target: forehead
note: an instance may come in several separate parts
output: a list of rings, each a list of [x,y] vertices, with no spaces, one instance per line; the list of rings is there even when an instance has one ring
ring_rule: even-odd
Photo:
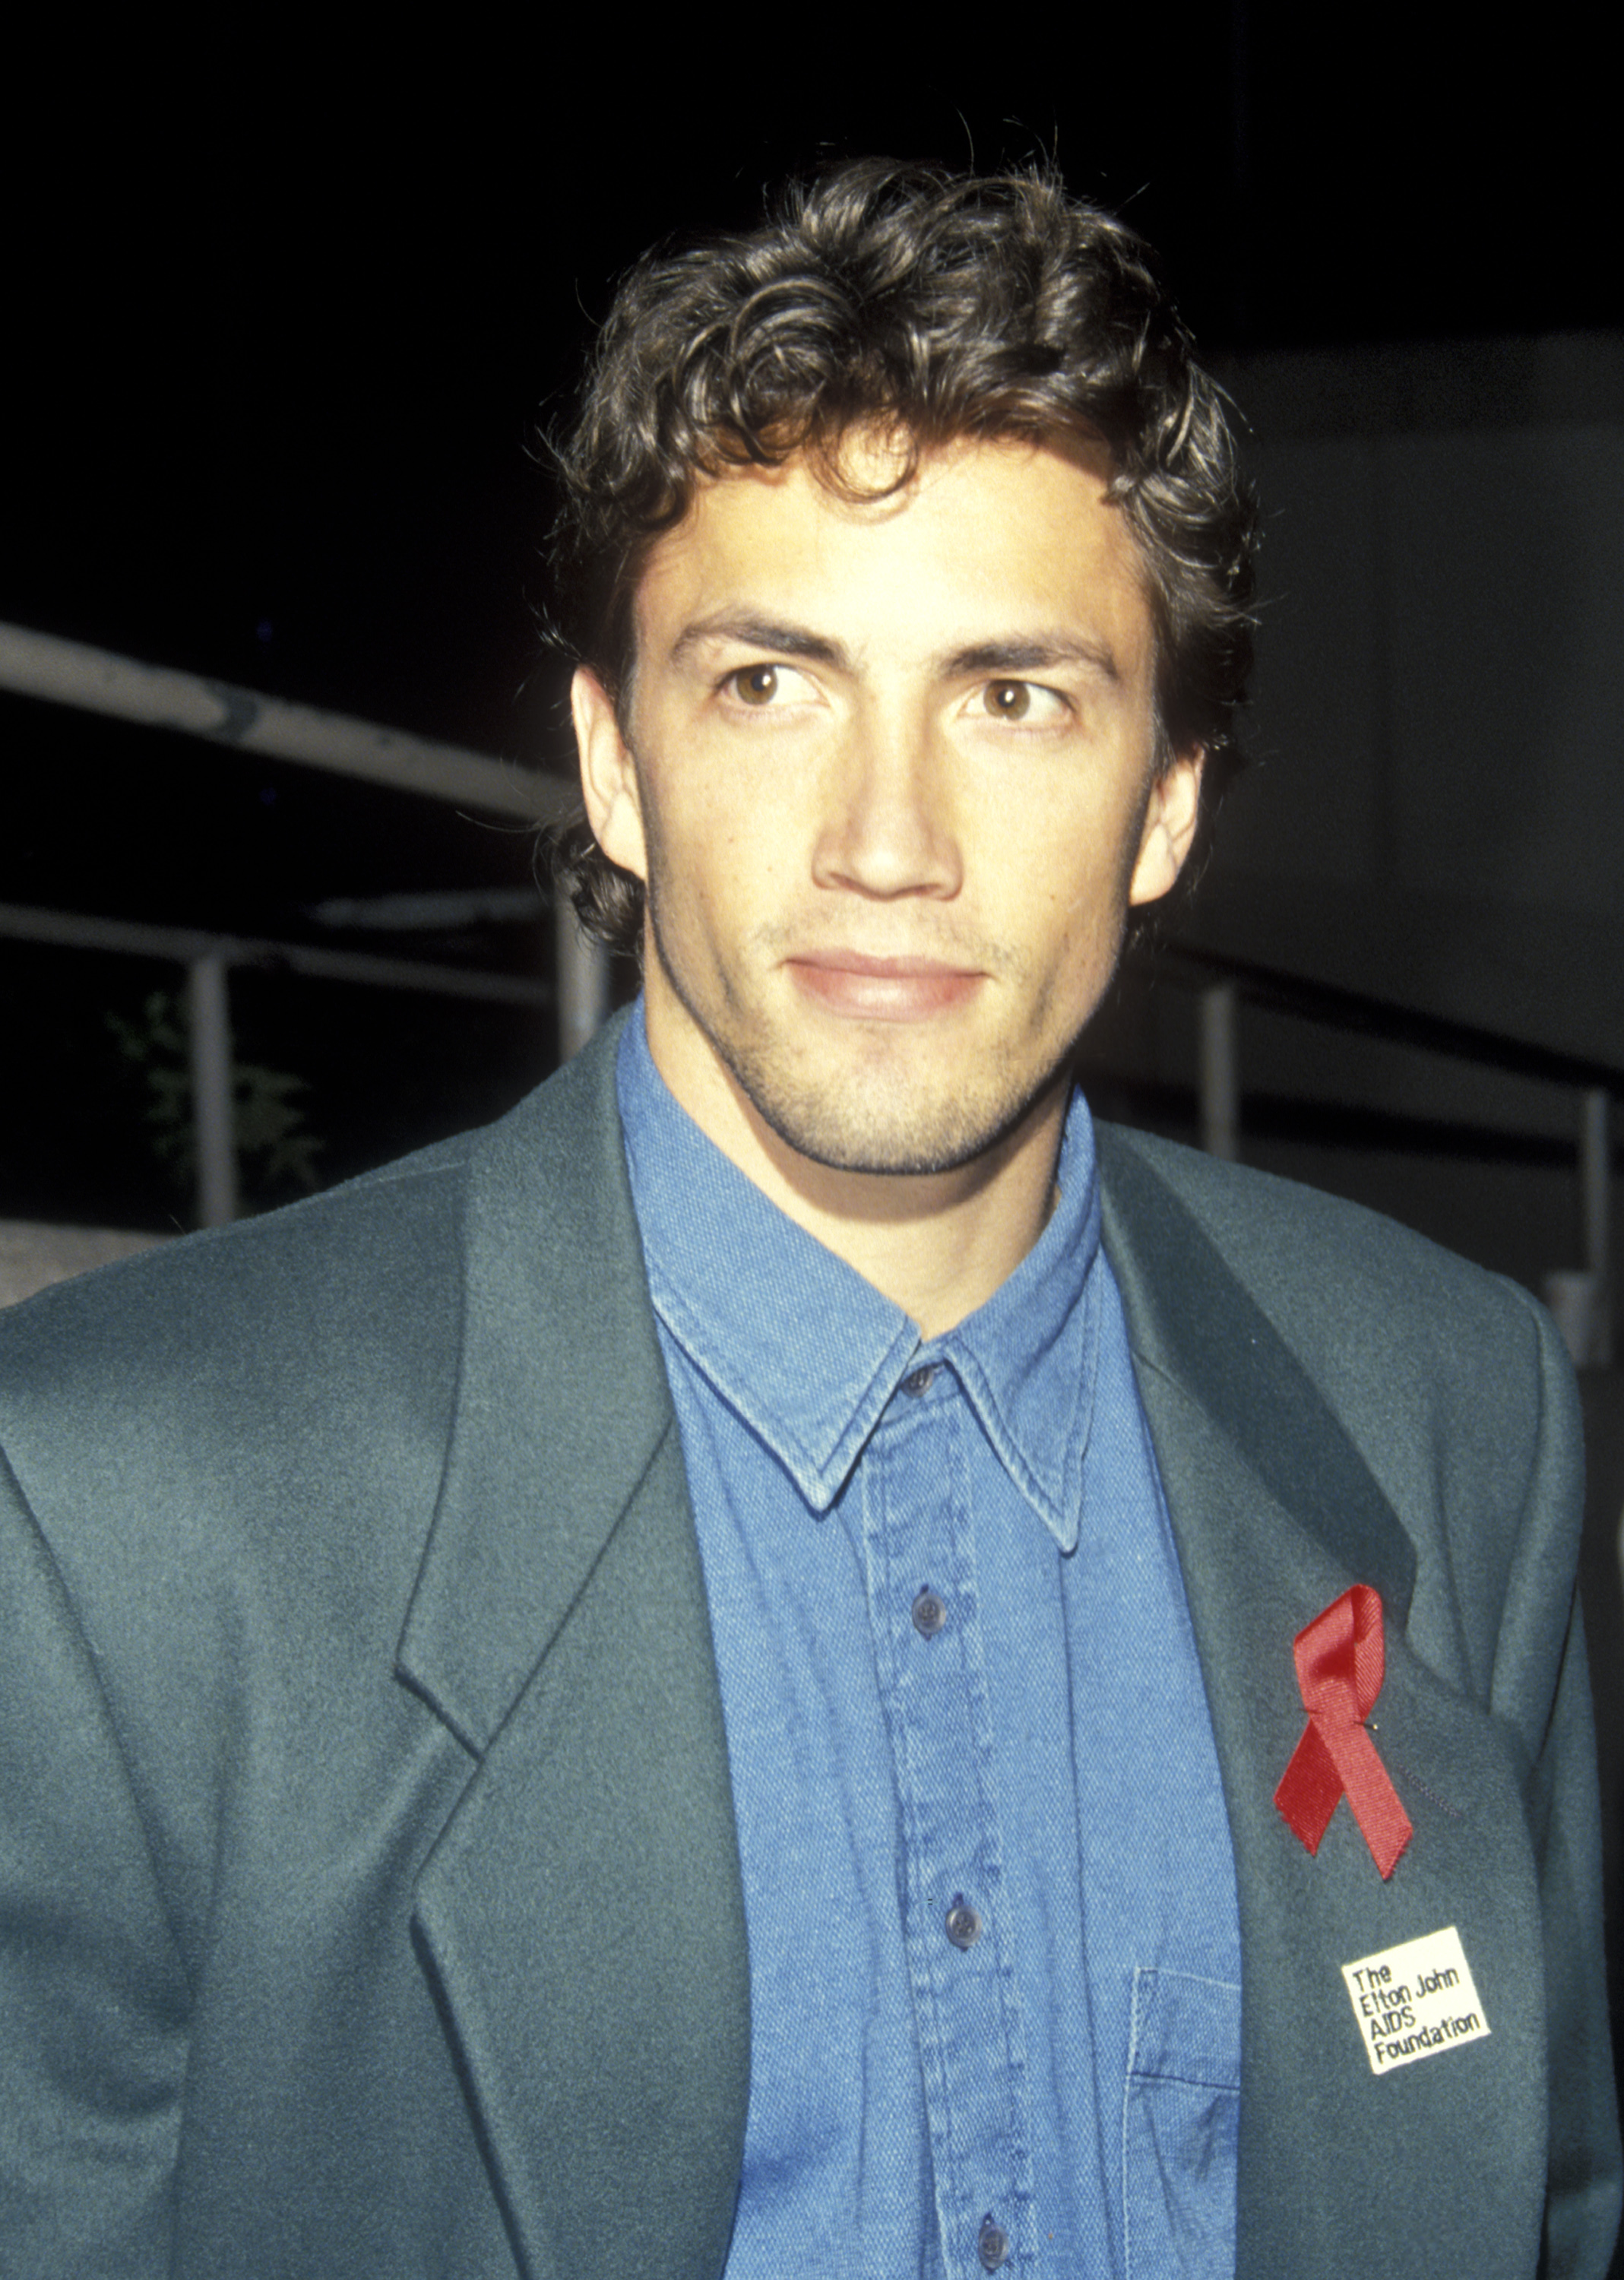
[[[1121,508],[1109,497],[1112,466],[1104,448],[1012,439],[961,442],[921,454],[910,480],[892,489],[902,464],[895,450],[869,435],[847,437],[833,473],[804,452],[775,467],[735,467],[700,482],[685,519],[655,544],[645,562],[635,595],[639,655],[651,665],[711,617],[749,613],[806,627],[871,651],[885,643],[935,648],[1023,628],[1086,628],[1108,642],[1125,668],[1136,663],[1151,640],[1151,615],[1138,546]]]

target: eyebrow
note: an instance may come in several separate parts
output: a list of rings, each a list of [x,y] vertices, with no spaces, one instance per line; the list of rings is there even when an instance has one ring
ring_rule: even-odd
[[[1064,666],[1081,666],[1116,682],[1120,676],[1115,656],[1107,644],[1068,635],[1055,635],[989,641],[957,650],[940,660],[947,677],[1013,675],[1051,670]]]
[[[721,612],[687,626],[673,645],[669,660],[679,666],[706,643],[729,642],[791,658],[825,664],[845,673],[852,670],[851,659],[843,644],[795,624],[745,613]]]
[[[1120,676],[1115,656],[1107,644],[1066,633],[990,639],[938,655],[936,671],[946,679],[1021,674],[1077,665],[1116,682]],[[730,642],[781,656],[824,664],[845,674],[855,670],[851,655],[843,643],[795,623],[747,613],[722,612],[687,626],[672,646],[671,663],[680,665],[709,643]]]

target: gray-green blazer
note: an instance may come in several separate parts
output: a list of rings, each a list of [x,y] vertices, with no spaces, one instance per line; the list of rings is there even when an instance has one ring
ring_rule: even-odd
[[[747,2098],[749,1981],[726,1754],[701,1571],[627,1190],[606,1042],[496,1126],[283,1213],[58,1288],[0,1323],[0,2272],[35,2280],[120,2276],[714,2276],[726,2253]],[[1616,2217],[1619,2162],[1599,1960],[1596,1802],[1582,1646],[1570,1618],[1581,1470],[1572,1385],[1542,1314],[1519,1293],[1353,1209],[1121,1133],[1100,1137],[1107,1231],[1178,1540],[1227,1788],[1240,1894],[1245,1983],[1238,2268],[1261,2280],[1603,2272]],[[1292,1636],[1355,1579],[1381,1591],[1389,1641],[1377,1737],[1415,1832],[1387,1883],[1343,1807],[1311,1860],[1271,1802],[1303,1724]],[[1339,1967],[1446,1925],[1458,1926],[1491,2032],[1379,2080],[1365,2059]]]

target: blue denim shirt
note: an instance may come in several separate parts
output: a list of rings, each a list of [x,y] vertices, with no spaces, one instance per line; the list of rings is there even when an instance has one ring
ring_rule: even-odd
[[[1239,2073],[1239,1945],[1232,1858],[1205,1692],[1115,1282],[1101,1248],[1091,1121],[1080,1096],[1071,1105],[1058,1169],[1059,1202],[1035,1248],[991,1299],[945,1336],[924,1343],[909,1317],[781,1213],[685,1116],[652,1067],[640,1016],[624,1032],[618,1081],[631,1182],[704,1559],[735,1793],[750,1952],[751,2076],[743,2180],[726,2280],[816,2273],[1170,2276],[1232,2272]]]

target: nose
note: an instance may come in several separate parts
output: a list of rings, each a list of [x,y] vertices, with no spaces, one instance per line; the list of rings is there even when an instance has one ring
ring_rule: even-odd
[[[813,870],[816,884],[885,901],[917,895],[951,900],[963,885],[963,861],[946,761],[927,726],[892,720],[855,723],[838,753],[829,755],[822,820],[814,850]]]

